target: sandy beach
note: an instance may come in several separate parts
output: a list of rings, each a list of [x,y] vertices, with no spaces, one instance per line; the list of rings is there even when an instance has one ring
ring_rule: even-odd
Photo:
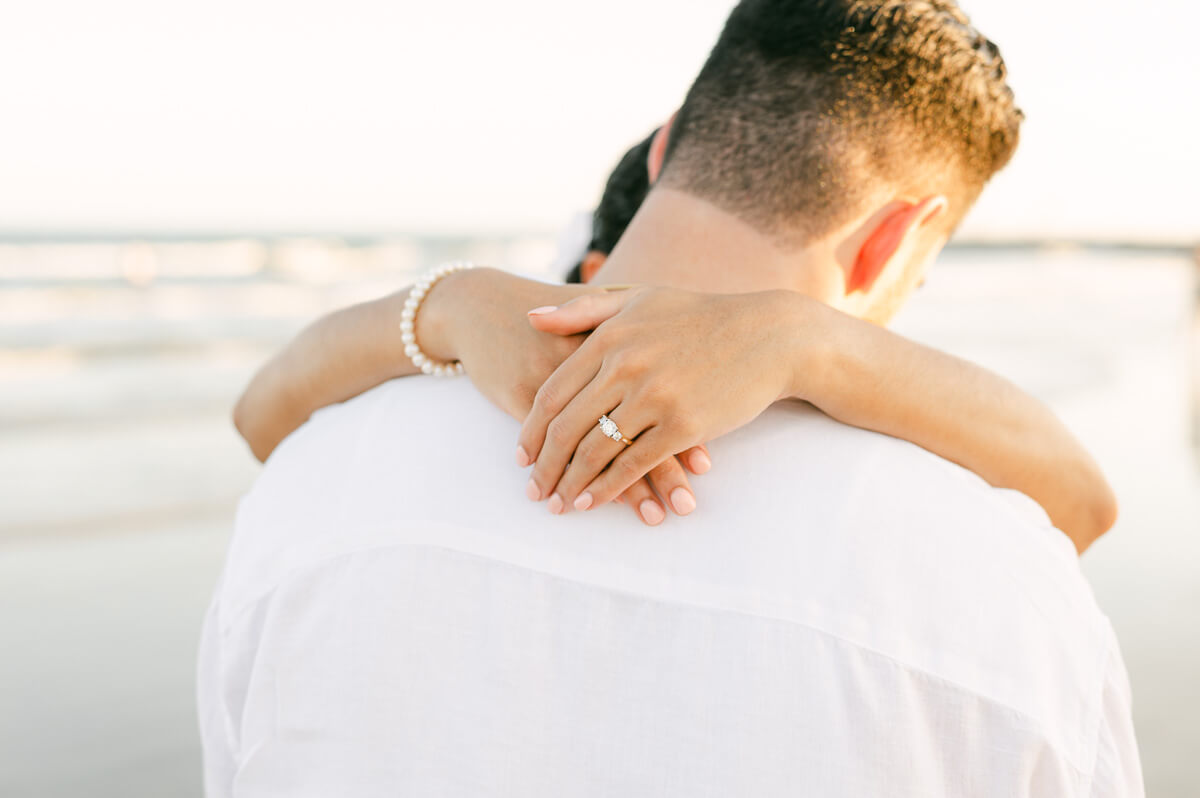
[[[228,409],[254,367],[288,336],[319,312],[402,285],[413,270],[453,253],[527,271],[549,260],[553,242],[534,237],[490,242],[288,242],[218,241],[178,246],[0,244],[0,653],[0,794],[8,798],[200,796],[201,790],[193,701],[193,669],[199,625],[221,562],[237,501],[259,469],[228,423]],[[1195,439],[1195,277],[1189,255],[1181,251],[959,247],[948,251],[895,327],[904,334],[982,363],[1047,401],[1094,452],[1116,489],[1122,507],[1119,524],[1084,557],[1083,568],[1120,637],[1131,677],[1148,795],[1184,798],[1195,794],[1200,706],[1200,474]]]

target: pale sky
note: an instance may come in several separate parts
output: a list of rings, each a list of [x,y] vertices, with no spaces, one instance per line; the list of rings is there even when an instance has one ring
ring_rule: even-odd
[[[6,0],[0,43],[0,231],[260,231],[485,233],[554,230],[575,211],[590,208],[618,155],[676,108],[732,6],[730,0],[610,0],[582,4],[563,0],[465,0],[436,2],[249,0],[180,3],[161,0]],[[1200,26],[1200,6],[1188,0],[1151,0],[1145,3],[1026,0],[961,0],[979,27],[1000,45],[1027,121],[1018,158],[990,187],[963,232],[972,237],[1076,236],[1150,240],[1200,238],[1200,88],[1200,59],[1192,32]]]

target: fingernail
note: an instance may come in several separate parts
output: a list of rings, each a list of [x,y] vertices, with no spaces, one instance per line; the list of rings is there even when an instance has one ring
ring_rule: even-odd
[[[590,492],[584,492],[577,497],[573,504],[576,510],[583,511],[588,509],[593,504],[593,498]]]
[[[528,467],[531,463],[530,458],[524,447],[519,445],[516,451],[516,461],[519,467]]]
[[[672,505],[676,513],[680,515],[687,515],[695,509],[696,503],[692,494],[684,488],[678,487],[671,492],[670,497]]]
[[[662,522],[665,517],[665,512],[656,502],[651,499],[645,499],[639,506],[639,512],[645,522],[650,525],[656,525]]]
[[[543,306],[527,311],[528,315],[543,315],[557,310],[557,306]]]
[[[699,474],[707,472],[712,467],[711,459],[702,451],[695,451],[691,457],[691,463],[693,472]]]
[[[532,501],[536,501],[540,500],[541,496],[540,490],[535,481],[531,478],[527,484],[526,491],[527,497]]]
[[[548,502],[548,509],[553,514],[560,514],[564,508],[564,502],[559,494],[555,493],[550,498]]]

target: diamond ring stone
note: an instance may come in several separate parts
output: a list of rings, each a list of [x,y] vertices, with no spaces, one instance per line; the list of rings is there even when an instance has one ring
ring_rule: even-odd
[[[632,441],[624,437],[617,426],[615,422],[606,415],[602,415],[598,420],[598,424],[603,434],[616,441],[624,443],[626,445],[630,445]]]

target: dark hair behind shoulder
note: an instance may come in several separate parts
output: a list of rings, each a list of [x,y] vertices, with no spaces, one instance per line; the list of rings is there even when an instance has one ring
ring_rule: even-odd
[[[626,152],[608,178],[602,197],[593,215],[592,235],[588,249],[608,254],[614,248],[648,193],[650,185],[647,168],[649,152],[656,130]],[[581,264],[577,264],[566,277],[568,283],[582,283]]]

